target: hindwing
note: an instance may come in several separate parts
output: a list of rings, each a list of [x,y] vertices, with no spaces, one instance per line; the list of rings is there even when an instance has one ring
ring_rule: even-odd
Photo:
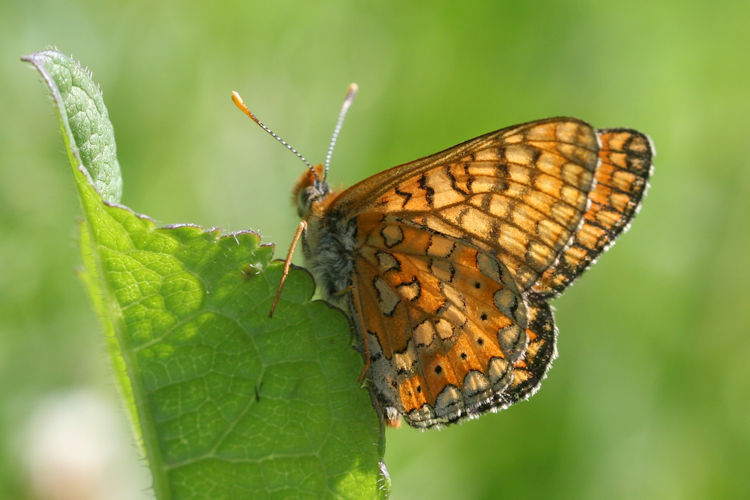
[[[523,359],[527,346],[528,311],[526,303],[510,272],[493,254],[462,240],[441,234],[389,215],[376,222],[363,218],[358,225],[363,243],[355,260],[355,296],[359,302],[359,326],[365,336],[370,357],[370,377],[387,418],[400,414],[414,427],[430,427],[473,417],[488,409],[503,407],[499,402],[514,399],[504,392],[514,383],[515,363]]]

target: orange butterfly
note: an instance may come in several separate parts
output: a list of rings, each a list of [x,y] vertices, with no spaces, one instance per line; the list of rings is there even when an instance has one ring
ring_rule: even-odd
[[[398,425],[402,416],[411,427],[430,428],[474,418],[487,411],[498,411],[534,394],[556,355],[556,328],[548,300],[558,295],[595,261],[629,225],[647,189],[654,151],[648,136],[630,129],[595,129],[579,119],[564,117],[539,120],[488,133],[430,156],[388,169],[340,193],[331,192],[326,181],[331,152],[346,112],[357,90],[352,84],[342,108],[324,167],[313,167],[303,157],[256,119],[235,92],[232,99],[244,112],[307,163],[309,168],[293,190],[302,221],[284,267],[286,277],[295,243],[302,234],[305,258],[325,297],[348,312],[360,336],[360,349],[365,357],[366,373],[387,425]]]

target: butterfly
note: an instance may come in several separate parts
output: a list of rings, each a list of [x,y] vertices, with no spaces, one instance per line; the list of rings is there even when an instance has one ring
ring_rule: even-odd
[[[563,292],[627,229],[646,192],[652,169],[653,145],[645,134],[626,128],[596,129],[577,118],[561,117],[538,120],[490,132],[437,153],[385,170],[337,194],[326,184],[330,156],[345,115],[357,90],[353,84],[348,91],[324,166],[314,166],[255,118],[235,92],[232,97],[240,108],[309,166],[293,190],[301,222],[294,241],[301,237],[306,262],[326,298],[348,313],[358,334],[358,348],[364,355],[366,377],[385,423],[397,427],[402,417],[409,425],[422,429],[439,427],[500,410],[535,394],[556,355],[557,328],[548,301]],[[293,243],[284,266],[287,274],[294,248]]]

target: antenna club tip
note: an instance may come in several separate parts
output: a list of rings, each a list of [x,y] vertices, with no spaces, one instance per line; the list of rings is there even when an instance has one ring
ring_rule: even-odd
[[[351,83],[348,88],[347,91],[343,106],[342,111],[346,112],[344,111],[350,106],[354,99],[358,91],[358,85],[355,83]]]
[[[262,126],[258,120],[254,115],[249,109],[240,95],[237,91],[232,91],[231,96],[232,100],[236,106],[256,123]]]
[[[358,85],[355,83],[351,83],[348,88],[347,91],[345,99],[345,106],[348,106],[354,99],[358,91]]]
[[[244,101],[238,92],[233,90],[232,92],[231,90],[231,98],[234,103],[241,109],[245,107],[246,107]]]

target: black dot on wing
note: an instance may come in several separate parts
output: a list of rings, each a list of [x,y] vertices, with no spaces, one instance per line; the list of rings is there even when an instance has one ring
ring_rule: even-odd
[[[481,312],[480,318],[482,321],[486,321],[488,317],[487,313],[483,312],[482,314]]]
[[[421,385],[416,387],[416,391],[417,393],[421,393],[422,390]]]
[[[474,285],[475,288],[478,289],[482,286],[481,285],[479,282],[475,282]]]
[[[478,345],[482,346],[484,343],[484,339],[481,337],[480,336],[477,340]]]
[[[442,367],[440,365],[436,365],[434,370],[437,375],[440,375],[442,372]]]
[[[466,360],[468,357],[468,355],[464,352],[462,352],[461,355],[460,354],[462,360]]]

